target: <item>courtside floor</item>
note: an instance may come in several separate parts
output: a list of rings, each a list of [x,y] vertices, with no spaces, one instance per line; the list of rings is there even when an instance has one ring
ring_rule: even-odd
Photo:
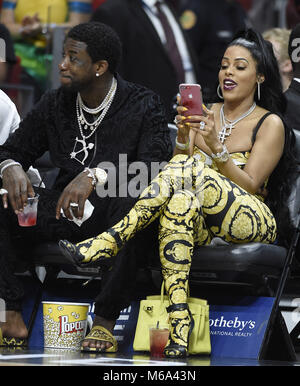
[[[82,373],[86,380],[91,382],[106,381],[116,382],[125,380],[134,383],[150,381],[156,383],[162,381],[187,381],[198,382],[203,381],[202,373],[208,372],[214,376],[229,368],[246,367],[251,375],[250,368],[261,368],[268,369],[281,368],[300,368],[300,353],[298,353],[296,361],[292,362],[286,361],[273,361],[239,358],[200,356],[190,356],[185,359],[172,360],[167,358],[159,359],[154,359],[150,357],[149,353],[129,352],[127,347],[119,342],[119,352],[114,354],[96,353],[83,353],[74,350],[47,348],[43,348],[43,321],[42,308],[40,303],[28,348],[20,350],[0,347],[0,371],[2,376],[7,371],[8,376],[15,375],[18,379],[24,373],[11,372],[12,367],[23,367],[25,373],[34,367],[34,375],[38,367],[42,369],[44,383],[47,378],[47,370],[50,376],[56,373],[58,368],[64,370],[72,380],[79,384],[80,379],[76,378]],[[59,300],[59,294],[64,294],[68,301],[72,301],[72,295],[79,302],[86,302],[85,298],[79,298],[78,294],[83,296],[81,292],[77,292],[77,284],[75,288],[68,282],[63,281],[63,287],[59,286],[59,281],[55,281],[55,286],[43,294],[41,300]],[[120,322],[126,326],[126,320],[130,320],[130,315],[134,316],[133,306],[130,314],[128,310],[121,313]],[[31,312],[33,296],[29,293],[29,301],[27,307],[27,319]],[[84,371],[84,367],[88,367],[88,371]],[[30,383],[36,379],[30,378]],[[124,333],[125,338],[130,335]],[[76,368],[81,369],[79,373]],[[241,340],[240,345],[244,345]]]
[[[178,368],[182,369],[194,366],[198,367],[239,366],[253,366],[257,367],[268,366],[300,366],[300,357],[296,362],[274,361],[259,361],[254,359],[224,358],[211,358],[208,356],[191,356],[185,359],[180,359],[174,360],[165,358],[159,359],[151,359],[149,353],[133,355],[123,354],[120,352],[114,354],[90,353],[82,353],[79,351],[68,350],[64,349],[38,348],[19,350],[0,348],[0,366],[81,366],[102,366],[104,371],[110,370],[116,367],[130,366],[139,367],[156,368],[158,367],[163,368],[172,367],[173,370]]]

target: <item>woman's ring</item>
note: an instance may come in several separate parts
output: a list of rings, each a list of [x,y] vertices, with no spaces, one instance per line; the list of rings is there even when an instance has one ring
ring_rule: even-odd
[[[6,189],[2,188],[1,190],[0,188],[0,195],[8,194],[8,191]]]
[[[204,130],[205,124],[205,122],[201,121],[200,124],[200,130]]]
[[[70,205],[70,207],[77,207],[80,206],[76,203],[71,202]]]

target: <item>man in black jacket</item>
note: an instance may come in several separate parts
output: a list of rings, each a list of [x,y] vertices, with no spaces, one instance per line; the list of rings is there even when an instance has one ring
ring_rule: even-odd
[[[172,6],[175,1],[160,1],[160,6],[162,11],[167,18],[173,31],[182,65],[184,69],[184,77],[179,79],[176,75],[176,69],[167,49],[166,36],[156,5],[156,0],[107,0],[99,6],[92,16],[92,20],[99,21],[109,25],[119,34],[123,47],[123,56],[120,64],[119,71],[124,79],[143,85],[151,89],[161,96],[163,102],[167,110],[169,122],[173,121],[174,115],[173,105],[175,101],[175,97],[178,92],[178,87],[179,83],[194,83],[199,81],[199,69],[196,58],[191,45],[183,31],[177,18],[175,10]]]
[[[287,100],[287,106],[285,114],[286,119],[288,124],[294,129],[300,130],[300,116],[299,112],[300,104],[300,23],[294,27],[291,33],[289,41],[289,56],[290,56],[293,68],[293,79],[288,89],[285,93]]]
[[[46,93],[39,102],[21,123],[19,128],[0,148],[0,174],[2,181],[0,212],[0,296],[6,303],[6,322],[1,326],[3,342],[6,346],[24,343],[28,333],[21,314],[24,291],[13,270],[15,236],[23,247],[42,241],[57,241],[63,238],[79,241],[97,234],[120,220],[137,199],[138,193],[130,188],[136,178],[145,187],[151,178],[151,165],[168,160],[171,155],[171,147],[165,114],[159,96],[146,88],[123,80],[116,72],[121,50],[120,40],[111,28],[101,23],[85,23],[71,28],[64,45],[64,53],[60,68],[62,87]],[[117,255],[114,267],[108,274],[96,301],[94,326],[103,332],[102,349],[117,349],[112,330],[121,310],[129,305],[138,263],[144,256],[148,238],[133,244]],[[33,188],[24,171],[46,151],[50,151],[51,160],[60,171],[52,189]],[[16,214],[22,211],[27,197],[40,194],[37,224],[33,227],[23,228],[18,226]],[[100,185],[105,164],[109,166],[107,196]],[[89,218],[83,221],[87,202],[93,210]],[[85,349],[96,349],[93,338]],[[137,178],[142,168],[145,173]],[[114,345],[106,344],[108,338]]]

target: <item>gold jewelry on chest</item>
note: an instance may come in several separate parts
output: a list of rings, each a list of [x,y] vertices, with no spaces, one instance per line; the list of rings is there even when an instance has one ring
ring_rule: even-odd
[[[76,113],[79,130],[81,138],[76,137],[73,149],[70,155],[71,159],[74,159],[84,165],[84,163],[88,157],[89,151],[93,149],[95,145],[92,141],[87,144],[86,140],[93,136],[99,126],[104,118],[112,103],[116,92],[117,86],[117,80],[113,77],[112,83],[110,89],[104,99],[100,105],[93,109],[87,107],[84,103],[79,92],[78,91],[76,102]],[[95,116],[93,122],[88,122],[84,114],[84,112]],[[81,159],[77,158],[77,155],[84,153]]]

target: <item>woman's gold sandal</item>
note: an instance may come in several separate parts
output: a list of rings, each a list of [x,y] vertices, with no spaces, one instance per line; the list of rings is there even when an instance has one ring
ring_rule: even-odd
[[[82,345],[81,350],[83,352],[96,352],[113,353],[117,352],[118,348],[118,344],[116,340],[113,336],[111,332],[102,326],[93,326],[90,332],[84,339],[84,341],[89,340],[99,341],[111,343],[112,345],[111,347],[106,349],[102,349],[95,347],[88,347],[90,346],[83,347]]]
[[[27,347],[28,341],[28,339],[26,338],[12,337],[5,337],[2,335],[2,331],[0,327],[0,347],[13,348],[23,348]]]

